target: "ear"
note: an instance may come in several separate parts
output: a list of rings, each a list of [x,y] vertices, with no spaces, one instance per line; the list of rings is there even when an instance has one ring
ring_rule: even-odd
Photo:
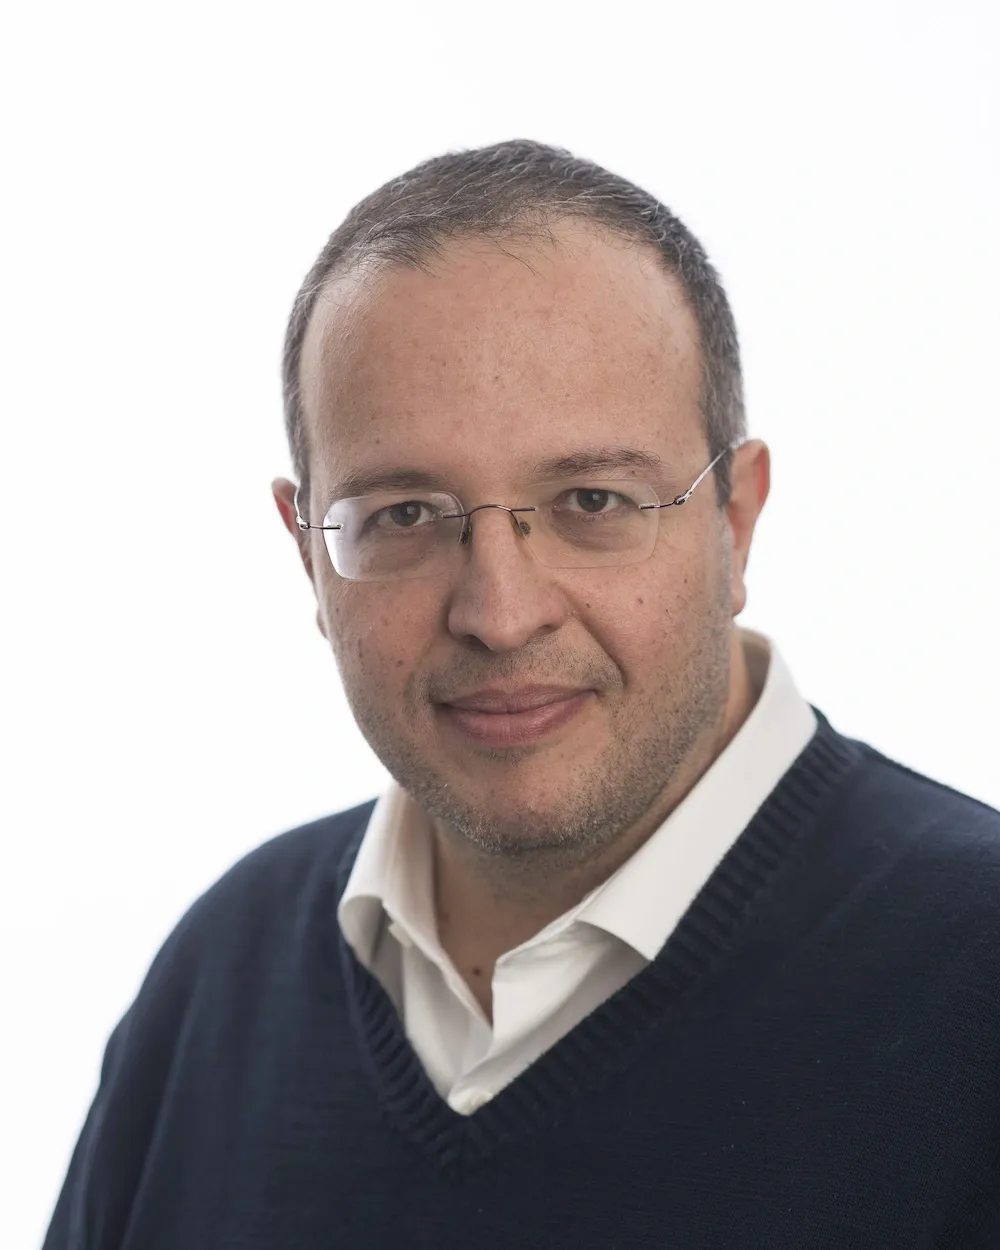
[[[770,485],[770,455],[766,444],[760,440],[748,440],[734,453],[731,468],[731,493],[725,512],[731,535],[731,562],[732,608],[734,617],[744,610],[747,598],[745,575],[755,525],[768,496]]]
[[[272,493],[281,518],[287,530],[295,538],[301,560],[315,591],[316,586],[312,558],[312,546],[310,540],[310,531],[300,529],[296,520],[295,494],[297,489],[296,485],[287,479],[279,478],[272,481]]]
[[[318,629],[324,637],[329,638],[317,589],[312,556],[311,531],[300,529],[296,520],[295,494],[297,489],[294,483],[286,479],[280,478],[272,481],[272,493],[280,515],[285,526],[295,539],[303,565],[317,596],[317,607],[316,620]]]

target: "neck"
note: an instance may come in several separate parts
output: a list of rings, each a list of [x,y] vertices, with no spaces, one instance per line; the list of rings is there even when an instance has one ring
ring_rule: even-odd
[[[610,877],[651,836],[726,747],[750,713],[760,691],[754,689],[738,631],[734,631],[729,694],[722,718],[694,746],[683,766],[641,820],[617,836],[600,854],[580,864],[541,867],[533,862],[528,870],[483,856],[462,839],[447,836],[434,825],[434,891],[439,942],[480,1003],[488,1020],[492,1018],[491,986],[494,967],[500,956],[530,939]]]

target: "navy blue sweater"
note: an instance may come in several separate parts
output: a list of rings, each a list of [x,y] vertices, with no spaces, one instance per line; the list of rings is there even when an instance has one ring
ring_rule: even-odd
[[[159,953],[136,1000],[110,1038],[101,1079],[48,1234],[45,1250],[474,1250],[850,1248],[1000,1247],[1000,815],[841,737],[822,718],[817,734],[731,849],[654,961],[473,1116],[459,1116],[437,1095],[409,1044],[390,1000],[341,939],[335,911],[371,810],[369,805],[285,834],[245,858],[192,907]]]

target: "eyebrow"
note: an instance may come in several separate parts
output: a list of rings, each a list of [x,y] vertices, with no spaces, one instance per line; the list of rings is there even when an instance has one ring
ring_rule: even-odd
[[[581,450],[537,462],[531,472],[532,479],[538,481],[635,468],[654,474],[663,473],[665,463],[655,454],[628,447],[600,447]],[[454,485],[438,473],[400,466],[375,469],[360,469],[345,473],[329,492],[330,499],[343,499],[381,492],[418,490],[454,492]]]
[[[535,464],[534,473],[538,479],[567,477],[593,472],[601,473],[629,468],[636,468],[658,474],[664,470],[664,461],[655,454],[628,447],[603,447],[584,450],[544,460]]]
[[[391,467],[382,469],[367,470],[361,469],[350,472],[341,477],[329,493],[332,499],[341,499],[381,492],[415,490],[448,490],[441,475],[423,470],[400,467]]]

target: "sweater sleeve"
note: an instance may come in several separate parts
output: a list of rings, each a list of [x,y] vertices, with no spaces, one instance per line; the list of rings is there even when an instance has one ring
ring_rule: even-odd
[[[99,1086],[79,1137],[41,1250],[119,1250],[126,1239],[130,1217],[142,1182],[150,1144],[157,1126],[190,999],[191,981],[182,921],[154,959],[138,995],[109,1038],[102,1063]]]
[[[95,1178],[95,1160],[106,1153],[109,1111],[116,1100],[116,1074],[128,1024],[126,1015],[112,1034],[105,1049],[98,1091],[91,1105],[71,1158],[70,1164],[56,1205],[42,1250],[94,1250],[98,1246],[111,1248],[118,1245],[121,1238],[96,1240],[97,1223],[107,1225],[111,1205],[121,1205],[121,1188],[113,1201],[105,1186],[105,1178]],[[102,1219],[94,1221],[93,1198],[101,1196]],[[122,1171],[113,1167],[110,1178],[122,1178]],[[119,1233],[126,1213],[120,1213],[116,1221]]]
[[[192,904],[156,955],[134,1002],[111,1035],[105,1050],[98,1090],[79,1136],[42,1250],[119,1250],[137,1245],[137,1213],[162,1176],[162,1154],[157,1154],[172,1113],[176,1113],[181,1074],[199,1057],[220,1016],[255,1010],[261,969],[274,962],[274,932],[287,933],[291,916],[311,914],[312,903],[302,893],[326,888],[329,861],[339,862],[346,833],[363,829],[370,806],[284,834],[247,855]],[[210,1057],[197,1070],[212,1074]]]

